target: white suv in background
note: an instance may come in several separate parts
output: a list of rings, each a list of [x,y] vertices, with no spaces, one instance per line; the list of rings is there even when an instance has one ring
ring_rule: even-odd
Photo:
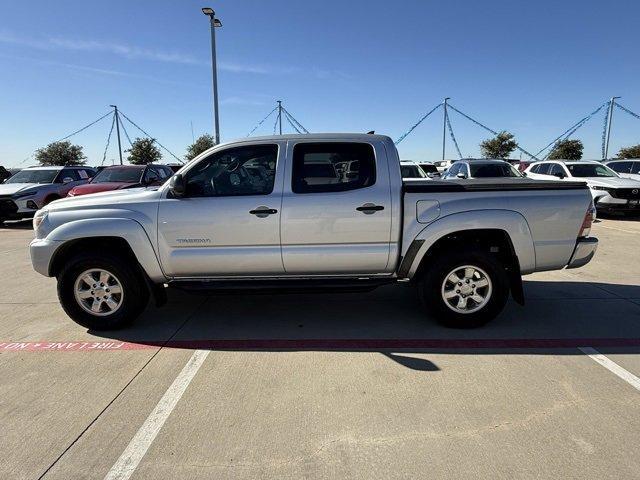
[[[615,171],[598,161],[572,161],[555,160],[549,161],[535,162],[525,170],[528,177],[533,179],[556,180],[566,180],[571,181],[584,180],[590,188],[597,210],[601,212],[640,213],[640,181],[620,177]]]
[[[630,159],[626,160],[622,159],[620,160],[615,160],[609,161],[605,163],[608,167],[615,171],[622,177],[640,181],[640,159]]]

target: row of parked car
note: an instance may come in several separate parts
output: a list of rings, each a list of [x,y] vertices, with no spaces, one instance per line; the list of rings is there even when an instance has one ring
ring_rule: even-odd
[[[447,160],[435,163],[407,161],[401,161],[401,170],[404,178],[426,178],[447,180],[455,179],[520,177],[524,176],[534,179],[564,181],[583,181],[589,185],[596,209],[604,213],[623,213],[640,214],[640,159],[622,160],[613,160],[605,162],[593,161],[576,161],[554,160],[529,162],[516,166],[507,161],[494,159],[464,159],[455,161]]]
[[[585,181],[590,188],[596,208],[602,212],[640,213],[640,160],[614,160],[606,162],[549,160],[517,165],[499,159],[463,159],[432,162],[401,161],[401,171],[403,178],[431,179],[436,180],[519,177],[526,176],[533,179],[565,181]],[[164,183],[181,166],[150,164],[146,165],[126,165],[94,168],[82,166],[32,167],[17,171],[0,168],[0,222],[32,217],[36,211],[56,199],[109,191],[141,187],[156,187]],[[338,181],[349,178],[358,172],[359,162],[355,161],[348,164],[335,166],[322,164],[314,165],[313,178],[332,176]],[[265,175],[256,167],[255,171],[247,169],[246,176],[256,183]],[[332,171],[324,171],[328,166]]]
[[[141,187],[155,187],[162,184],[173,175],[175,169],[167,165],[150,164],[146,165],[126,165],[95,168],[80,166],[63,166],[29,167],[16,172],[9,176],[0,180],[0,223],[6,220],[16,220],[33,217],[35,212],[52,201],[69,196],[71,197],[101,192]]]

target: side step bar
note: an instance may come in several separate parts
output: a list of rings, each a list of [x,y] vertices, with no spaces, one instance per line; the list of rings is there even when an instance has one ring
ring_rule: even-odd
[[[236,279],[214,280],[175,280],[168,283],[169,287],[195,292],[230,294],[250,293],[254,294],[303,293],[349,293],[370,291],[382,285],[396,282],[397,278],[333,278],[294,278],[272,279]]]

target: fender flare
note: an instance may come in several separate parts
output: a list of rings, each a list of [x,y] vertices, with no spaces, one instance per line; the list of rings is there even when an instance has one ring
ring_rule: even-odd
[[[142,268],[153,282],[165,282],[167,277],[163,273],[151,240],[141,224],[130,218],[97,218],[95,219],[83,219],[67,222],[56,228],[48,235],[48,239],[59,244],[56,253],[66,242],[93,237],[116,237],[125,240],[133,252]],[[55,255],[55,251],[51,258],[50,263]]]
[[[415,274],[424,257],[432,246],[443,237],[456,232],[478,230],[501,230],[506,232],[510,239],[519,262],[521,275],[535,271],[536,262],[533,238],[527,221],[518,211],[490,209],[470,211],[453,214],[440,218],[427,226],[416,236],[406,252],[409,253],[412,247],[419,245],[414,257],[409,266],[406,277],[411,279]]]

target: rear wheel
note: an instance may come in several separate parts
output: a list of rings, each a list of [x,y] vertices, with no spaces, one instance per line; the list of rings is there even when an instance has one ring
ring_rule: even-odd
[[[58,296],[64,310],[76,323],[93,330],[111,330],[127,326],[140,315],[146,306],[149,294],[143,278],[138,270],[128,262],[114,256],[94,256],[80,255],[70,259],[58,276]]]
[[[441,253],[437,259],[429,265],[419,285],[419,291],[425,307],[439,322],[447,326],[457,328],[471,328],[483,325],[497,316],[503,309],[508,299],[509,290],[507,273],[503,265],[496,257],[485,251],[458,252],[449,250]]]

